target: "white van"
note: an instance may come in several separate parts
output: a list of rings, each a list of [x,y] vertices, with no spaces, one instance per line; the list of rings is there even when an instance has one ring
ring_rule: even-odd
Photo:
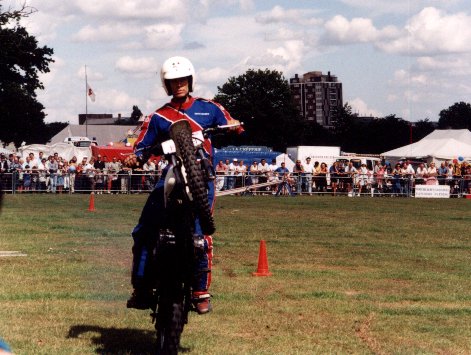
[[[337,157],[337,161],[342,162],[346,165],[351,161],[353,165],[356,169],[360,168],[362,164],[366,164],[367,169],[371,171],[373,171],[376,164],[376,162],[381,162],[381,160],[378,155],[378,157],[368,156],[362,156],[348,155],[344,156]]]
[[[89,147],[93,144],[95,144],[97,143],[91,140],[87,137],[72,136],[64,139],[64,142],[67,143],[71,144],[77,147]]]

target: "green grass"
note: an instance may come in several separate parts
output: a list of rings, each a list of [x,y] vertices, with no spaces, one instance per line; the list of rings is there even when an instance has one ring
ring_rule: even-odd
[[[471,288],[471,203],[464,199],[434,200],[316,196],[295,198],[258,197],[227,197],[218,199],[215,212],[218,231],[214,237],[215,249],[212,292],[215,311],[207,316],[192,315],[182,337],[182,346],[191,354],[323,354],[329,353],[378,354],[471,354]],[[154,334],[148,311],[126,310],[125,303],[131,291],[129,281],[132,241],[129,234],[138,218],[146,196],[134,195],[99,195],[95,197],[96,212],[88,212],[88,195],[54,196],[9,195],[5,199],[1,217],[0,250],[14,250],[26,253],[28,257],[0,257],[1,282],[0,291],[0,334],[11,346],[16,354],[138,354],[151,352]],[[266,239],[271,277],[254,277],[250,274],[256,270],[260,239]]]

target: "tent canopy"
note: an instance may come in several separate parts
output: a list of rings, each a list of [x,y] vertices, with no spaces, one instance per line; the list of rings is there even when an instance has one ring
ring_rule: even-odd
[[[410,159],[426,159],[428,162],[433,161],[441,162],[442,161],[456,159],[461,156],[466,160],[471,161],[471,132],[465,128],[460,130],[436,130],[425,137],[421,140],[415,143],[382,153],[384,157],[391,160]]]

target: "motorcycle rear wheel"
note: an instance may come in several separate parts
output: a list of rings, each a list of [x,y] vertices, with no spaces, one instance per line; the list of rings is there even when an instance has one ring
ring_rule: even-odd
[[[187,174],[188,183],[195,207],[195,212],[198,217],[202,231],[204,235],[212,235],[215,231],[215,225],[208,199],[208,195],[203,173],[200,164],[197,163],[195,153],[195,148],[193,144],[191,130],[188,123],[188,129],[181,129],[177,131],[174,137],[174,140],[177,146]]]

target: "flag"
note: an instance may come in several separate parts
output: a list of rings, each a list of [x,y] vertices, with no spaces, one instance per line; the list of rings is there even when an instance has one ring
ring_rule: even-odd
[[[87,96],[92,100],[90,101],[95,102],[96,97],[95,93],[92,89],[88,84],[87,82]]]

